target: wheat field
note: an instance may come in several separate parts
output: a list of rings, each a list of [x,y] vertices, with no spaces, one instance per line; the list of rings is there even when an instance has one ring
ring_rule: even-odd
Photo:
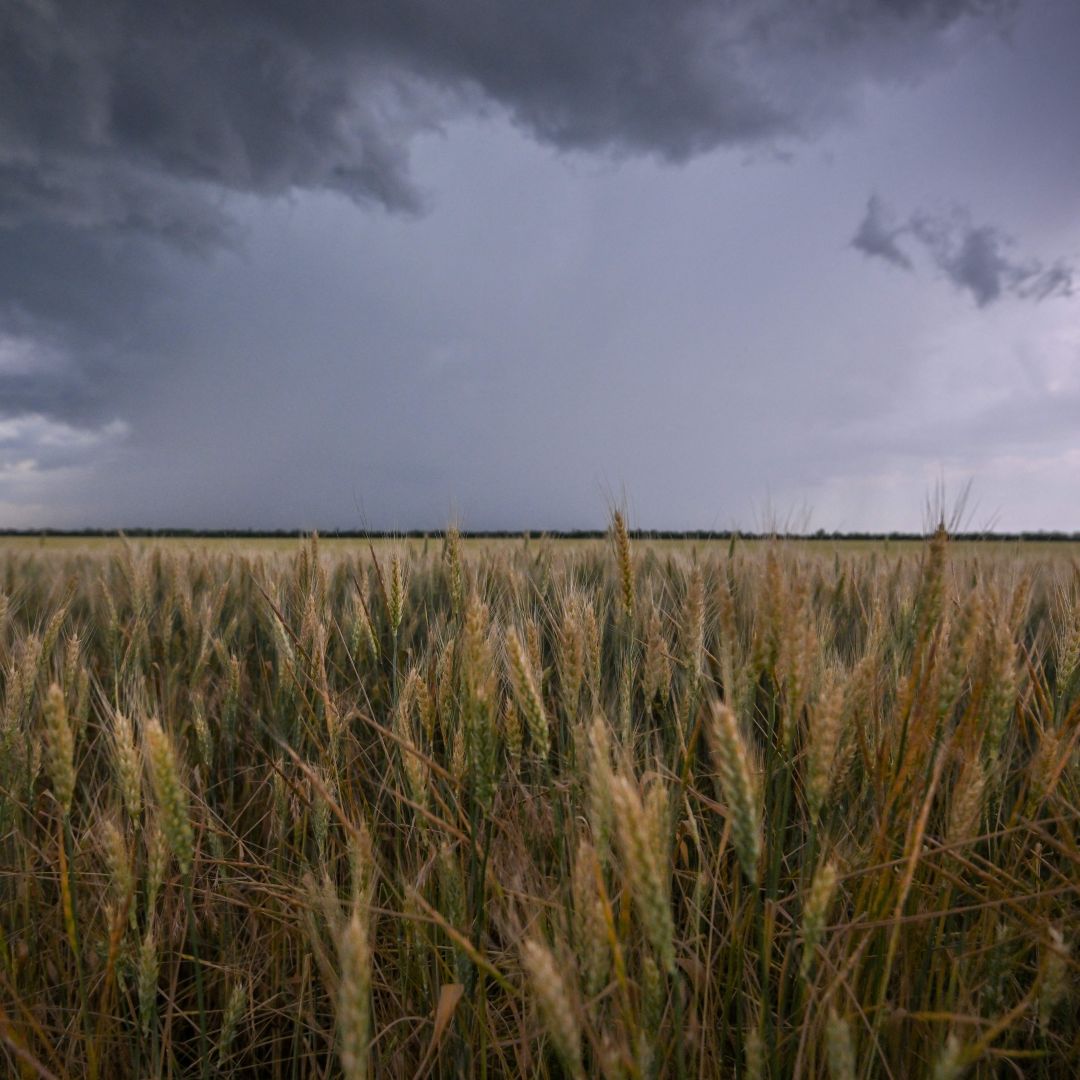
[[[0,1057],[10,1077],[714,1077],[1066,1077],[1080,1070],[1080,1008],[1075,947],[1080,910],[1080,568],[1068,548],[953,547],[942,529],[921,545],[845,550],[790,541],[668,545],[637,542],[616,513],[609,544],[574,545],[534,539],[480,547],[449,533],[426,542],[320,545],[317,538],[267,551],[141,543],[0,547]]]

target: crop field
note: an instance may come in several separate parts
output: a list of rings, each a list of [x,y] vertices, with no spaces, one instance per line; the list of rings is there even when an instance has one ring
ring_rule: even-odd
[[[832,1077],[1064,1077],[1080,1072],[1080,565],[1072,546],[952,544],[942,529],[921,544],[649,543],[632,539],[617,513],[607,542],[421,540],[364,542],[0,541],[0,1073],[14,1077],[347,1077]]]

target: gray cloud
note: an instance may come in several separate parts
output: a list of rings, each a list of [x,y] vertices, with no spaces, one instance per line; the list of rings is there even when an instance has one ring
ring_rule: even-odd
[[[908,270],[912,269],[912,262],[900,246],[898,241],[908,229],[903,225],[897,225],[879,198],[874,194],[868,201],[866,212],[851,242],[852,246],[867,256],[881,258],[901,268]]]
[[[824,0],[820,3],[682,0],[659,6],[649,0],[510,2],[419,0],[299,5],[286,0],[191,0],[183,5],[154,5],[134,0],[65,4],[55,0],[9,0],[0,11],[0,222],[15,223],[47,217],[75,226],[137,227],[196,242],[222,224],[207,186],[266,195],[297,189],[330,189],[396,210],[416,210],[422,201],[408,175],[408,145],[415,134],[458,112],[494,102],[535,135],[562,148],[654,153],[676,161],[723,144],[743,144],[808,130],[825,101],[835,107],[848,88],[877,70],[889,78],[918,69],[935,50],[935,39],[964,16],[1008,7],[999,0]]]
[[[0,231],[0,337],[19,342],[20,364],[0,364],[0,418],[32,411],[77,422],[100,420],[128,394],[134,371],[164,362],[163,342],[183,340],[184,326],[161,327],[156,314],[168,298],[165,250],[138,233],[73,228],[51,222],[10,228]]]
[[[966,214],[961,211],[948,220],[919,213],[911,219],[910,229],[912,236],[924,246],[937,266],[957,288],[971,293],[978,306],[983,307],[1007,295],[1023,298],[1043,299],[1052,295],[1067,296],[1073,293],[1073,269],[1062,260],[1049,265],[1033,258],[1018,260],[1009,253],[1015,245],[1013,239],[993,225],[973,225]]]
[[[84,427],[51,421],[39,414],[30,413],[10,420],[0,420],[0,473],[23,474],[49,472],[76,467],[84,462],[86,452],[117,444],[127,436],[127,425],[121,421],[113,421],[97,427]]]
[[[900,243],[906,239],[925,252],[933,263],[958,290],[969,292],[979,307],[985,307],[1006,296],[1037,300],[1074,294],[1075,268],[1062,258],[1049,264],[1037,258],[1019,259],[1012,254],[1016,242],[1006,233],[993,225],[974,225],[966,211],[958,210],[947,216],[918,212],[898,225],[877,196],[871,196],[851,245],[868,257],[881,259],[908,271],[914,270],[913,261]]]
[[[235,240],[229,201],[231,195],[279,196],[297,190],[328,190],[394,211],[415,212],[425,203],[409,172],[409,152],[413,137],[465,112],[502,111],[537,138],[563,149],[653,155],[676,162],[721,145],[748,145],[810,134],[846,108],[850,92],[867,79],[909,77],[940,56],[966,17],[1008,10],[1005,0],[818,0],[679,0],[659,6],[651,0],[514,0],[494,5],[485,0],[383,0],[362,4],[344,0],[301,6],[289,0],[188,0],[182,5],[147,4],[141,0],[7,0],[0,12],[0,330],[16,315],[67,341],[91,383],[101,378],[93,359],[104,342],[113,347],[134,299],[145,302],[147,272],[129,265],[154,258],[137,241],[115,254],[125,237],[149,236],[195,254]],[[78,395],[74,383],[65,393],[48,390],[38,403],[49,410]],[[8,384],[7,402],[34,397],[25,379],[21,390]]]
[[[3,166],[0,211],[9,222],[19,213],[50,213],[67,224],[121,226],[134,223],[167,232],[195,214],[198,230],[213,222],[213,207],[196,190],[177,187],[178,182],[214,185],[230,190],[274,195],[294,187],[331,189],[399,209],[416,208],[417,198],[405,178],[406,142],[427,117],[420,94],[412,94],[407,73],[393,70],[360,40],[348,51],[325,44],[321,51],[277,25],[261,4],[146,5],[130,0],[72,5],[46,0],[12,0],[0,14],[0,162]]]

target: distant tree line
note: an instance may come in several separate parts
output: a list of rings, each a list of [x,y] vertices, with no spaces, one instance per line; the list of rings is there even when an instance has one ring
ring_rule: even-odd
[[[310,530],[209,529],[165,528],[88,529],[0,529],[0,537],[59,538],[126,538],[151,539],[161,538],[220,539],[298,539],[313,535]],[[829,541],[917,541],[926,538],[924,533],[912,531],[866,532],[829,531],[819,529],[812,533],[788,532],[753,532],[737,530],[630,530],[630,537],[635,540],[723,541],[775,539]],[[606,530],[496,530],[460,531],[462,539],[598,540],[607,537]],[[1046,531],[991,532],[953,532],[951,539],[967,542],[1080,542],[1080,532]],[[336,530],[316,531],[321,538],[346,540],[389,539],[443,539],[446,530]]]

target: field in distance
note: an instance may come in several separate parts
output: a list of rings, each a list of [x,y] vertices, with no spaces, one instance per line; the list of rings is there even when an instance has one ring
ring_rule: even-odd
[[[295,552],[298,542],[313,535],[172,535],[127,537],[121,534],[90,535],[68,534],[0,533],[0,551],[52,550],[65,551],[119,551],[130,543],[144,549],[161,548],[194,551],[248,553]],[[778,543],[817,555],[838,556],[876,552],[880,554],[908,554],[920,552],[925,541],[921,538],[883,538],[794,536],[775,539],[736,535],[734,545],[737,550],[746,551]],[[1080,539],[1017,538],[988,536],[977,540],[963,538],[950,540],[952,552],[967,555],[997,555],[1071,559],[1080,557]],[[435,531],[427,536],[317,536],[323,554],[367,553],[373,547],[377,555],[388,555],[396,550],[422,555],[426,547],[444,545],[444,533]],[[472,557],[522,546],[543,544],[589,552],[609,552],[610,541],[600,537],[576,538],[542,534],[529,536],[461,536],[458,541],[461,550]],[[635,542],[659,553],[710,556],[727,553],[732,546],[731,537],[703,538],[644,538],[635,538]]]

